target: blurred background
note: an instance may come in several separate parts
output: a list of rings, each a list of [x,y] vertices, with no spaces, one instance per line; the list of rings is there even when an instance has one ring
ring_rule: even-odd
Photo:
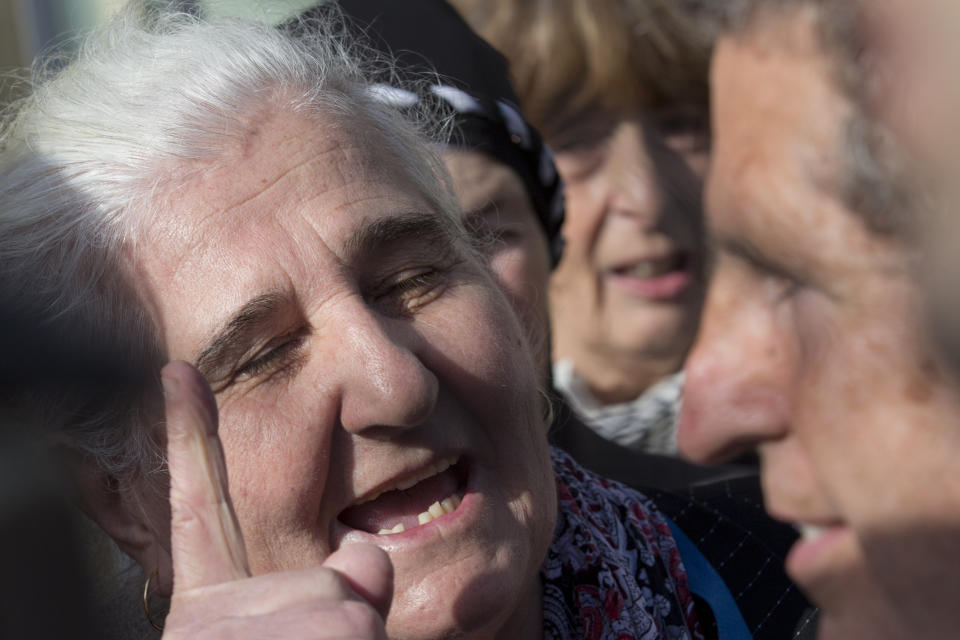
[[[105,20],[123,4],[123,0],[0,0],[0,75],[8,79],[11,71],[28,66],[38,53],[55,43],[61,43]],[[317,0],[181,0],[184,9],[214,15],[259,16],[277,22],[293,16],[315,4]],[[6,103],[16,95],[16,83],[8,80],[0,85],[0,104]]]

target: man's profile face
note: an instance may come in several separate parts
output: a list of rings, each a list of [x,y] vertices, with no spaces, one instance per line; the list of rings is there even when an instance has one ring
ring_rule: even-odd
[[[779,519],[798,525],[805,533],[786,559],[788,572],[822,610],[821,638],[927,638],[956,627],[957,567],[960,563],[960,479],[955,460],[960,448],[957,405],[950,385],[926,348],[908,250],[894,237],[876,235],[844,201],[841,186],[850,162],[843,143],[854,108],[834,83],[833,70],[817,34],[814,8],[760,16],[746,32],[719,40],[713,69],[714,153],[707,189],[707,222],[715,250],[714,268],[701,331],[687,365],[687,384],[680,430],[680,449],[699,462],[718,461],[749,447],[758,450],[767,510]]]

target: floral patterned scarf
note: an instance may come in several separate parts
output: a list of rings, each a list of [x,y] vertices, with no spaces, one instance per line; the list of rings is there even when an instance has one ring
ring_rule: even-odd
[[[552,454],[558,493],[558,519],[553,540],[540,573],[543,586],[543,637],[548,640],[701,640],[703,636],[697,622],[684,568],[674,539],[665,520],[647,497],[616,482],[604,479],[582,468],[565,453],[554,447]]]

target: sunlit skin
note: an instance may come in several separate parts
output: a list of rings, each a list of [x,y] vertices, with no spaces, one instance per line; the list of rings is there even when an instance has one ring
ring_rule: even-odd
[[[136,255],[137,269],[170,358],[198,363],[215,391],[231,495],[253,575],[317,566],[333,551],[363,541],[386,550],[396,572],[387,630],[391,638],[484,637],[538,637],[541,616],[538,571],[552,535],[556,508],[552,473],[536,391],[537,379],[522,328],[486,270],[467,249],[463,238],[436,221],[441,216],[387,152],[352,145],[348,127],[333,126],[322,117],[271,112],[216,164],[206,165],[172,195],[168,208],[148,224]],[[346,508],[399,478],[450,455],[459,459],[468,476],[462,505],[441,519],[397,535],[376,535],[345,526],[340,517]],[[211,361],[213,338],[249,301],[260,299],[258,320],[226,351]],[[169,531],[156,526],[155,545],[141,552],[144,567],[167,555]],[[160,581],[160,592],[170,592],[168,567]],[[154,500],[147,507],[162,515],[167,506]]]
[[[578,374],[586,379],[595,396],[605,403],[631,400],[659,379],[679,369],[695,335],[702,303],[701,252],[701,180],[707,164],[709,136],[704,118],[666,110],[662,112],[645,111],[627,116],[598,111],[582,116],[575,127],[554,139],[558,168],[565,182],[567,214],[563,232],[566,243],[563,257],[551,281],[551,307],[554,359],[571,359]]]
[[[951,638],[960,624],[956,607],[960,592],[956,569],[960,564],[960,477],[955,468],[960,446],[959,408],[952,385],[927,346],[909,248],[895,238],[875,235],[843,201],[837,178],[846,170],[843,133],[852,106],[833,84],[832,69],[817,40],[814,9],[767,15],[742,35],[720,38],[712,73],[714,149],[707,191],[707,220],[716,257],[702,327],[686,367],[687,381],[679,437],[682,452],[700,462],[716,462],[751,447],[759,452],[766,507],[774,517],[799,525],[816,525],[824,529],[794,546],[787,560],[788,573],[822,609],[821,639]]]
[[[482,249],[489,257],[491,268],[499,284],[520,316],[536,355],[538,371],[546,385],[549,363],[549,330],[547,285],[550,274],[550,256],[546,235],[537,217],[524,183],[513,169],[483,152],[462,149],[449,149],[443,153],[444,162],[451,175],[466,226],[481,238]]]

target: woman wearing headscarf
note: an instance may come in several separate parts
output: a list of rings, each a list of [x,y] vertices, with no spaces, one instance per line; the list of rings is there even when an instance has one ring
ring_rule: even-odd
[[[471,31],[461,18],[442,0],[407,0],[403,5],[387,0],[340,0],[340,5],[354,33],[398,63],[407,73],[431,75],[427,99],[440,97],[454,113],[455,132],[441,151],[461,203],[461,215],[486,255],[495,277],[518,313],[537,351],[544,386],[550,385],[546,292],[551,264],[554,268],[562,255],[560,192],[551,153],[517,106],[504,58]],[[795,531],[766,517],[756,477],[740,466],[702,467],[668,456],[633,451],[597,435],[566,407],[562,395],[552,395],[554,411],[550,439],[588,468],[644,491],[669,518],[674,530],[691,542],[680,555],[695,569],[692,588],[706,637],[733,638],[746,627],[748,635],[775,640],[788,636],[802,637],[813,632],[812,610],[780,568],[787,550],[797,537]],[[377,93],[385,99],[410,102],[415,98],[395,85],[385,85]]]

